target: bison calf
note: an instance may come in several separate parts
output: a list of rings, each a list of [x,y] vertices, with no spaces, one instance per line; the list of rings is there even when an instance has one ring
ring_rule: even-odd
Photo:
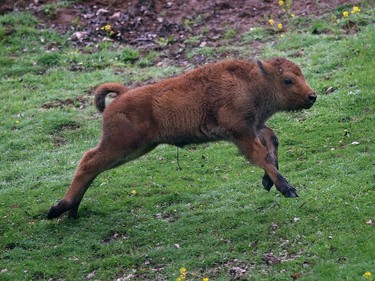
[[[78,207],[86,191],[92,182],[101,172],[118,166],[143,155],[162,143],[183,146],[188,144],[222,140],[233,142],[247,159],[265,170],[263,185],[268,191],[274,183],[276,187],[285,197],[297,197],[296,191],[278,171],[277,148],[278,143],[275,133],[265,125],[266,120],[278,111],[291,111],[310,108],[316,100],[317,96],[313,89],[307,84],[299,67],[287,59],[281,58],[274,58],[267,61],[252,62],[236,60],[205,65],[181,76],[164,80],[157,83],[129,90],[120,84],[114,83],[103,84],[96,89],[95,103],[99,111],[103,112],[103,133],[100,143],[93,149],[86,152],[80,162],[74,178],[64,196],[56,205],[52,206],[48,214],[49,219],[57,217],[69,210],[69,217],[77,217]],[[111,92],[117,93],[116,99],[105,108],[105,96]]]

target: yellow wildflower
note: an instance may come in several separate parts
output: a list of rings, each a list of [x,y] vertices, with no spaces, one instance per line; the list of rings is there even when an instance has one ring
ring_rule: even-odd
[[[16,120],[15,123],[18,124],[21,122],[18,120]]]
[[[277,3],[279,3],[279,6],[283,6],[284,5],[284,1],[281,0]]]
[[[283,24],[281,23],[280,23],[276,26],[280,29],[284,28],[283,27]]]
[[[202,281],[209,281],[209,278],[203,278]]]
[[[349,15],[350,14],[346,11],[344,11],[343,14],[344,17],[348,17]]]
[[[130,192],[132,196],[135,196],[137,194],[136,190],[133,190]]]
[[[181,269],[180,267],[180,271],[181,277],[185,278],[186,274],[186,268],[182,267]]]
[[[296,14],[292,13],[290,15],[292,18],[296,16],[294,15]]]
[[[111,30],[111,25],[109,24],[104,25],[106,26],[101,27],[101,30],[103,30],[107,32],[110,32]]]
[[[361,12],[360,11],[359,7],[358,6],[354,6],[351,12],[353,14]]]
[[[371,280],[372,274],[372,273],[368,271],[364,273],[363,276],[365,278],[369,280]]]
[[[186,278],[186,268],[182,267],[180,269],[180,276],[175,280],[178,281],[184,281]]]
[[[275,20],[271,19],[268,21],[271,26],[274,25],[274,21]]]

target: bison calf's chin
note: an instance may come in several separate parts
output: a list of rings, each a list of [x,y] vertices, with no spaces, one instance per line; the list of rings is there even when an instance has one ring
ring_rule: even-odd
[[[223,140],[234,143],[247,160],[264,169],[264,175],[262,181],[264,188],[269,191],[273,185],[286,197],[298,197],[297,192],[279,172],[278,161],[278,140],[273,130],[264,124],[275,112],[305,109],[309,108],[315,103],[317,96],[305,80],[300,68],[289,60],[282,58],[274,58],[269,60],[253,62],[236,60],[209,64],[177,77],[164,80],[157,83],[133,89],[129,89],[118,83],[104,83],[97,88],[95,96],[95,104],[99,111],[103,113],[103,132],[101,140],[95,148],[87,151],[81,159],[74,177],[64,196],[56,205],[52,206],[48,214],[49,219],[55,218],[68,211],[70,217],[76,218],[81,200],[93,180],[102,172],[135,159],[147,153],[160,144],[167,144],[182,146],[187,144]],[[106,108],[105,98],[110,92],[118,95]]]

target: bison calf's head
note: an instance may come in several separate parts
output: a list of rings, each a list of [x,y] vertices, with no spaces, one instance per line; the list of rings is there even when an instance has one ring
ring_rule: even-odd
[[[309,86],[304,77],[300,68],[295,64],[288,60],[281,58],[274,58],[265,62],[257,61],[258,66],[267,81],[268,87],[271,87],[270,92],[274,92],[274,99],[277,109],[283,111],[290,111],[302,109],[307,109],[313,106],[317,98],[317,95],[313,89]]]

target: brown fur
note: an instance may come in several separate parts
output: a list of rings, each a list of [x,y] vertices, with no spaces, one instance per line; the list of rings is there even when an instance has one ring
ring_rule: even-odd
[[[293,63],[283,58],[275,58],[264,62],[226,61],[207,65],[194,70],[179,77],[167,79],[157,83],[130,90],[118,83],[106,83],[97,88],[95,103],[99,111],[103,111],[103,136],[97,147],[86,152],[81,160],[73,180],[64,196],[56,205],[51,207],[48,217],[54,219],[70,209],[70,217],[77,217],[78,208],[84,194],[95,177],[102,172],[139,157],[163,143],[181,146],[188,144],[222,140],[233,142],[247,159],[265,170],[263,185],[268,191],[274,183],[276,187],[285,197],[297,197],[296,191],[278,171],[277,148],[278,143],[275,133],[265,125],[266,120],[278,111],[287,111],[311,108],[316,99],[316,95],[305,80],[299,67]],[[104,98],[110,91],[118,94],[114,101],[105,108]]]

